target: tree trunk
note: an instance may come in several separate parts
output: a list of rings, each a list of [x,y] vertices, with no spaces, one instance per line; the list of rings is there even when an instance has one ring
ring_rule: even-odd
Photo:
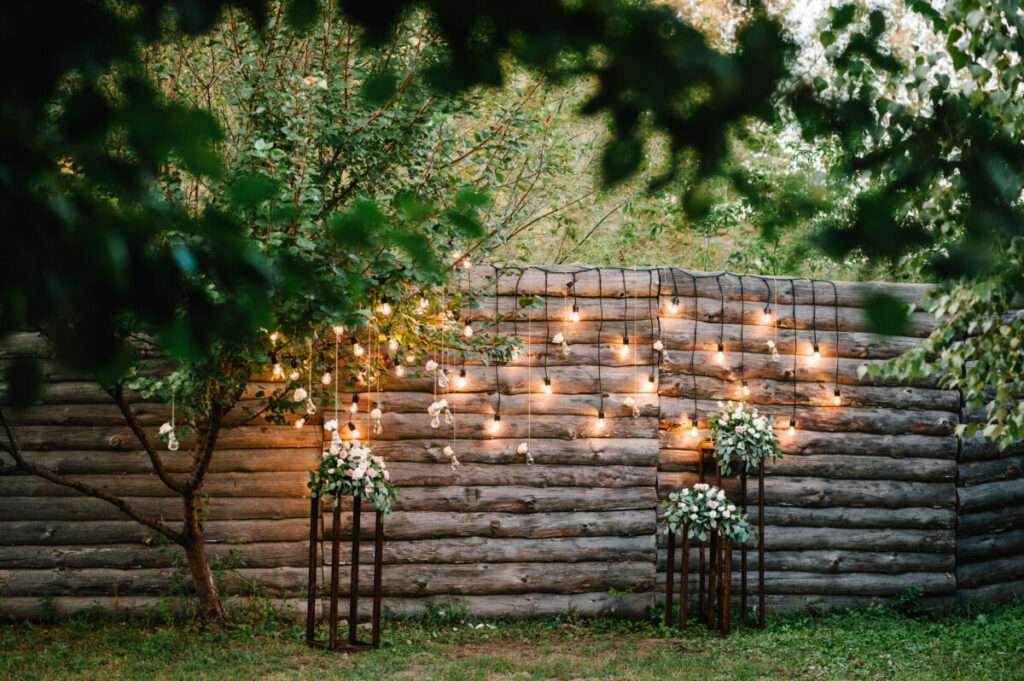
[[[198,493],[194,492],[184,495],[184,520],[182,545],[185,551],[198,605],[198,619],[205,625],[222,626],[227,623],[227,618],[211,568],[205,545],[205,541],[201,519],[201,500]]]

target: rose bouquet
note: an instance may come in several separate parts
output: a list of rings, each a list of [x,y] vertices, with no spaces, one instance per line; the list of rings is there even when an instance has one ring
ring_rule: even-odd
[[[390,479],[390,474],[382,457],[373,455],[371,447],[354,441],[341,441],[336,430],[332,430],[331,443],[323,452],[317,468],[311,471],[308,486],[314,498],[332,497],[336,507],[341,497],[348,496],[364,499],[371,502],[376,509],[386,513],[390,512],[392,503],[397,497],[397,491]]]
[[[742,402],[724,404],[719,402],[719,411],[709,417],[715,456],[718,462],[723,475],[731,474],[734,459],[739,461],[749,470],[756,468],[763,460],[777,458],[780,454],[779,443],[771,418],[759,414],[756,408],[749,407]]]
[[[676,533],[681,531],[685,528],[689,537],[701,541],[707,541],[713,531],[734,542],[742,544],[751,540],[752,534],[748,520],[744,513],[727,500],[724,490],[704,483],[697,483],[691,488],[683,489],[670,494],[667,501],[663,503],[663,522],[669,531]]]

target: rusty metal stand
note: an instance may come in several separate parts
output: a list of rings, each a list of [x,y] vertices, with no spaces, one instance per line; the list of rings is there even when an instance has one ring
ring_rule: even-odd
[[[371,640],[367,642],[358,640],[357,632],[359,605],[359,579],[361,538],[361,498],[353,499],[351,538],[351,565],[348,594],[349,598],[348,633],[346,640],[339,640],[340,545],[341,541],[341,504],[333,508],[331,535],[330,596],[328,619],[328,640],[318,639],[316,635],[317,575],[316,547],[318,542],[326,537],[318,537],[318,521],[320,510],[320,499],[311,499],[309,546],[308,589],[306,631],[306,645],[338,652],[358,652],[378,648],[380,644],[380,630],[382,587],[383,539],[383,512],[375,510],[375,527],[373,536],[374,556],[371,624],[372,628]]]

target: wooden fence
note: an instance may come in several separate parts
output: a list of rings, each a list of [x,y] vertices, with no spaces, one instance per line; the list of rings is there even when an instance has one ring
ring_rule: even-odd
[[[655,537],[658,498],[695,480],[696,438],[682,424],[697,411],[699,425],[718,400],[737,399],[746,380],[750,402],[786,423],[796,414],[796,433],[781,432],[785,457],[769,466],[766,490],[767,586],[769,609],[827,609],[891,598],[917,586],[933,605],[1000,600],[1022,592],[1024,489],[1021,451],[1002,458],[982,446],[963,446],[953,433],[963,415],[959,395],[922,381],[907,386],[859,380],[857,366],[879,362],[911,348],[936,325],[932,317],[915,313],[907,337],[877,337],[866,333],[861,299],[880,290],[911,301],[923,294],[923,286],[708,276],[676,269],[627,270],[568,267],[503,271],[479,266],[466,279],[481,295],[470,315],[481,328],[500,314],[500,329],[525,339],[520,357],[497,368],[469,361],[466,386],[445,395],[456,412],[454,445],[449,425],[433,430],[425,408],[435,399],[432,379],[422,374],[389,381],[382,396],[364,393],[362,402],[384,398],[384,432],[374,438],[375,452],[386,457],[402,492],[394,513],[386,521],[384,605],[400,613],[453,603],[481,615],[640,614],[656,602],[663,560]],[[25,617],[39,612],[45,599],[62,612],[93,605],[135,609],[172,596],[181,555],[109,505],[27,475],[0,476],[0,612]],[[261,424],[226,428],[208,478],[208,534],[228,592],[242,597],[256,589],[286,605],[304,608],[307,520],[306,471],[320,451],[320,429]],[[126,495],[140,507],[172,520],[180,517],[179,502],[158,482],[114,405],[86,379],[47,363],[48,386],[41,404],[16,415],[18,435],[30,459]],[[136,410],[153,430],[168,417],[166,405],[137,401]],[[546,308],[517,309],[517,293],[547,296]],[[5,354],[39,350],[34,338],[19,335]],[[501,430],[491,434],[496,388],[501,388]],[[171,471],[187,467],[187,453],[166,455]],[[442,449],[452,443],[462,465],[452,468]],[[547,341],[563,332],[570,352]],[[529,438],[533,464],[516,449]],[[552,395],[542,393],[543,376],[551,378]],[[575,302],[581,321],[566,321]],[[663,356],[652,347],[658,337],[664,344]]]

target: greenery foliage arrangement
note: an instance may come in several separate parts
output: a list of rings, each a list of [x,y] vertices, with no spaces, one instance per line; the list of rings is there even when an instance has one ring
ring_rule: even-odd
[[[767,416],[759,414],[756,408],[750,406],[743,402],[718,402],[718,411],[709,415],[708,420],[714,447],[714,454],[723,475],[731,475],[735,461],[746,471],[756,469],[760,463],[780,456],[780,447],[772,420]]]
[[[727,499],[725,491],[715,486],[704,483],[697,483],[691,488],[686,488],[671,493],[662,507],[664,525],[668,531],[675,533],[686,531],[689,538],[706,542],[714,532],[736,543],[744,544],[754,539],[746,515]]]

